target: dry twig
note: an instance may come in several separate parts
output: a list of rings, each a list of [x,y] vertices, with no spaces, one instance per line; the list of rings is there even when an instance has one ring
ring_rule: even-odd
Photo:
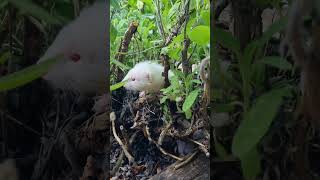
[[[162,148],[158,143],[151,138],[149,128],[148,126],[145,126],[145,131],[149,141],[155,144],[160,151],[164,154],[173,158],[180,161],[183,161],[183,158],[178,157],[170,153],[169,153]]]
[[[129,162],[134,162],[134,158],[129,152],[127,149],[126,145],[124,144],[116,133],[115,122],[116,117],[114,112],[113,111],[110,115],[110,117],[112,128],[113,134],[115,138],[123,150],[126,157],[128,158]]]

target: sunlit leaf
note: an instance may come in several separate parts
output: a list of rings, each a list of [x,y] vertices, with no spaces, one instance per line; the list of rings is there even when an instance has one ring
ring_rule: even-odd
[[[210,26],[210,11],[208,10],[203,10],[201,13],[201,19],[203,20],[204,24],[204,25],[209,26]]]
[[[185,112],[189,110],[190,110],[190,109],[194,103],[196,99],[197,98],[200,91],[200,89],[196,89],[198,90],[195,90],[191,92],[190,93],[186,98],[185,102],[184,100],[183,106],[182,108],[184,112]]]
[[[210,28],[209,26],[205,26],[202,25],[198,26],[192,29],[188,35],[191,40],[192,41],[200,45],[207,45],[210,41]]]
[[[118,89],[122,87],[126,84],[127,80],[125,81],[123,81],[113,85],[110,87],[110,91],[113,91]]]

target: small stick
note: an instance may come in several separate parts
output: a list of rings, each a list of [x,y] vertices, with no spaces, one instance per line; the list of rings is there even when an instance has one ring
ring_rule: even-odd
[[[204,145],[201,143],[190,138],[188,138],[188,140],[198,145],[199,145],[199,149],[203,151],[208,158],[210,155],[209,151],[208,150],[205,145]]]
[[[165,151],[157,142],[152,139],[150,135],[149,128],[148,126],[145,126],[145,130],[147,137],[148,135],[148,140],[156,145],[159,150],[164,154],[173,158],[180,161],[183,161],[183,158],[178,157]]]
[[[176,170],[189,163],[194,157],[194,156],[199,152],[197,151],[195,152],[184,160],[184,161],[174,166],[174,170]]]
[[[121,165],[124,157],[124,151],[122,150],[120,155],[115,165],[110,173],[111,176],[114,176],[116,172],[117,172]],[[137,130],[131,137],[129,141],[129,146],[132,144],[135,139],[137,135],[137,131],[138,132]]]
[[[170,121],[168,125],[167,123],[167,125],[163,131],[161,132],[158,140],[158,144],[161,145],[162,145],[163,140],[167,133],[167,132],[171,126],[172,125],[172,121]]]
[[[126,147],[123,143],[119,137],[116,133],[115,122],[114,122],[116,118],[116,117],[114,112],[113,112],[111,113],[110,114],[110,119],[111,121],[113,134],[115,138],[123,150],[125,154],[129,161],[130,162],[134,162],[134,158],[133,157],[129,152]]]

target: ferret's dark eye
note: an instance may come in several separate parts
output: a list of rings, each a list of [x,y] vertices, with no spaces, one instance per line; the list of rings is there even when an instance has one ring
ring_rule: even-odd
[[[135,81],[135,78],[131,78],[132,81]]]
[[[81,56],[79,54],[75,53],[73,54],[71,54],[69,58],[74,62],[78,62],[81,58]]]

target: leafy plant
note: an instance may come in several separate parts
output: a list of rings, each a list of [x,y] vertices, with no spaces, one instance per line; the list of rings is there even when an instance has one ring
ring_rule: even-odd
[[[189,10],[189,18],[186,24],[182,24],[181,28],[177,34],[168,45],[163,46],[165,39],[161,32],[163,27],[166,37],[175,29],[180,19],[185,16],[185,9],[188,1],[174,0],[169,1],[129,0],[128,2],[124,1],[118,1],[119,7],[112,5],[111,50],[111,65],[120,69],[126,72],[138,62],[148,60],[159,60],[159,54],[169,56],[170,60],[170,69],[174,72],[175,76],[170,80],[171,86],[161,90],[164,95],[160,102],[163,103],[168,99],[176,102],[178,110],[185,113],[187,118],[191,118],[193,106],[197,101],[202,92],[201,88],[201,83],[198,79],[197,74],[197,68],[194,68],[193,72],[189,74],[184,74],[181,67],[182,57],[182,52],[184,49],[184,42],[186,38],[190,39],[190,45],[187,51],[188,60],[190,65],[196,66],[200,63],[200,59],[209,55],[210,29],[210,20],[209,1],[190,1]],[[125,55],[127,60],[121,63],[115,59],[121,40],[129,25],[133,21],[139,22],[138,30],[131,42],[128,51]],[[115,76],[112,75],[111,82],[115,83]]]
[[[24,52],[24,46],[26,46],[22,40],[23,38],[25,28],[22,24],[26,23],[26,20],[30,21],[43,35],[42,42],[49,42],[55,37],[58,30],[56,27],[62,28],[61,27],[75,17],[74,10],[73,10],[75,2],[71,2],[62,0],[50,1],[45,1],[40,3],[36,3],[30,0],[4,0],[0,2],[0,8],[1,10],[0,15],[5,22],[9,12],[9,5],[15,9],[16,15],[13,27],[10,31],[10,33],[6,33],[5,27],[0,27],[0,32],[6,35],[5,36],[1,45],[0,56],[0,65],[11,72],[10,67],[14,64],[23,64],[22,60]],[[6,91],[29,83],[45,74],[49,69],[52,66],[61,59],[59,55],[41,63],[29,66],[0,78],[0,91]],[[89,3],[86,0],[76,1],[81,4]],[[11,44],[6,41],[10,39],[13,41]],[[40,52],[45,52],[45,45],[44,48]]]
[[[288,70],[292,70],[292,65],[282,58],[275,56],[264,56],[264,47],[272,36],[276,33],[280,31],[286,26],[287,20],[285,17],[276,22],[259,38],[248,44],[243,51],[240,51],[240,44],[239,40],[233,37],[231,33],[225,31],[218,28],[213,29],[215,36],[215,41],[233,52],[237,61],[237,68],[241,78],[241,85],[231,86],[239,91],[240,91],[242,96],[240,100],[236,96],[228,98],[226,105],[231,102],[236,101],[235,105],[241,105],[243,111],[242,116],[243,118],[233,139],[232,148],[233,154],[240,158],[244,176],[248,180],[253,180],[260,171],[260,157],[257,150],[257,146],[262,138],[267,132],[272,122],[275,118],[280,107],[283,101],[283,97],[288,96],[289,92],[288,87],[283,85],[279,87],[275,83],[271,85],[271,90],[267,91],[263,87],[263,83],[265,80],[266,66],[279,69],[284,71]],[[253,99],[252,96],[258,93],[257,97]],[[219,65],[218,61],[215,65]],[[231,81],[235,77],[231,77]]]

